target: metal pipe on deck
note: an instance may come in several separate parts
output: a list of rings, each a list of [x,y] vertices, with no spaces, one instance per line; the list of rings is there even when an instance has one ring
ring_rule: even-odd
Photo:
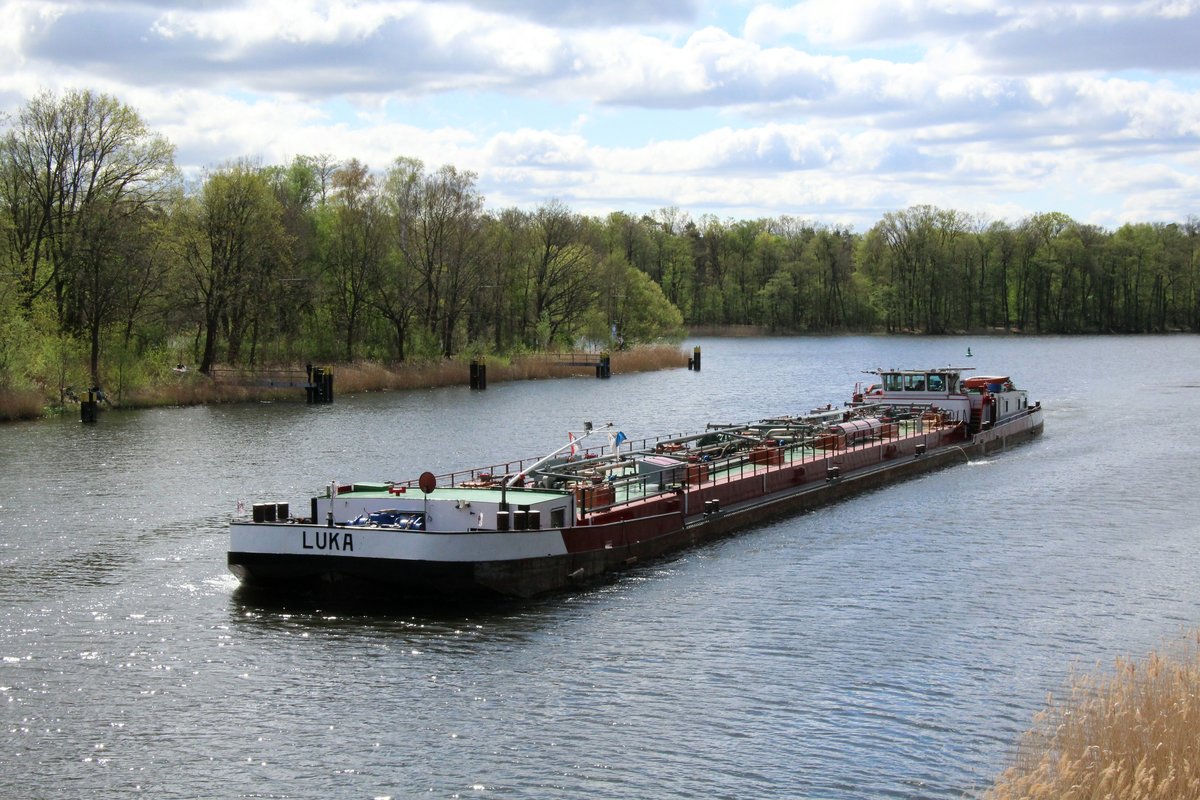
[[[587,423],[584,432],[571,432],[572,435],[579,433],[578,437],[572,439],[565,445],[557,449],[528,467],[513,475],[507,476],[502,483],[502,488],[507,488],[514,480],[522,478],[526,475],[535,472],[542,466],[548,463],[564,451],[574,448],[583,440],[602,430],[607,430],[614,424],[610,422],[598,429],[592,427],[591,423]]]

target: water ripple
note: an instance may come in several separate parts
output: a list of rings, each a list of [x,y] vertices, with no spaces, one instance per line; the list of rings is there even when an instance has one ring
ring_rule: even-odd
[[[977,340],[973,348],[1035,389],[1050,411],[1046,435],[1035,443],[791,518],[638,569],[582,592],[488,609],[436,606],[368,611],[256,599],[239,590],[224,566],[225,520],[239,499],[297,498],[333,477],[398,477],[545,449],[599,409],[620,410],[627,433],[684,429],[700,418],[746,418],[779,412],[781,384],[799,409],[825,402],[855,380],[862,364],[943,363],[946,340],[847,338],[706,343],[706,371],[561,382],[351,398],[318,410],[284,404],[112,414],[88,430],[60,421],[0,429],[7,467],[0,480],[0,796],[359,797],[462,796],[608,798],[957,798],[977,792],[999,770],[1048,692],[1060,689],[1070,672],[1143,651],[1195,624],[1200,600],[1199,499],[1186,479],[1199,443],[1200,392],[1175,391],[1170,419],[1143,390],[1161,362],[1200,375],[1200,352],[1191,337]],[[1097,365],[1121,371],[1125,380],[1101,383]],[[1145,435],[1147,420],[1157,425],[1166,448]]]

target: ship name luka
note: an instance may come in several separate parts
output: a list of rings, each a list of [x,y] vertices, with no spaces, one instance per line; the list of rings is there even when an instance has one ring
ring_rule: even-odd
[[[339,551],[350,552],[354,551],[353,542],[353,533],[345,531],[309,530],[305,528],[302,532],[302,548],[326,551]]]

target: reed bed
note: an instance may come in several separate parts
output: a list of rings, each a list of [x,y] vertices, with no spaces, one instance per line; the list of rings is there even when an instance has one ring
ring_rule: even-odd
[[[271,401],[303,402],[305,367],[301,365],[279,365],[257,371],[229,370],[216,380],[194,372],[166,375],[153,384],[129,389],[109,401],[115,406],[129,408]],[[368,362],[334,365],[334,394],[342,394],[468,385],[469,366],[466,360],[446,360],[437,362],[389,366]],[[481,359],[487,365],[487,383],[572,377],[594,377],[597,353],[538,353],[506,358],[491,356]],[[659,370],[686,366],[689,357],[677,347],[663,345],[638,347],[611,353],[610,364],[614,374]],[[0,421],[38,418],[57,408],[58,398],[50,399],[38,390],[0,389]],[[271,377],[282,383],[282,375],[288,375],[292,386],[267,385]]]
[[[1164,653],[1152,652],[1143,660],[1118,659],[1113,676],[1073,675],[1067,700],[1059,702],[1049,697],[1047,707],[1035,717],[1035,726],[1023,736],[1014,763],[983,796],[989,800],[1093,800],[1149,800],[1153,798],[1200,798],[1200,632]]]
[[[611,358],[612,368],[615,373],[629,373],[659,370],[669,368],[682,368],[688,365],[689,355],[678,348],[665,345],[634,348],[629,350],[613,352]]]
[[[164,406],[185,406],[260,401],[305,399],[302,390],[291,388],[273,388],[217,382],[198,374],[189,376],[174,382],[164,382],[153,386],[139,387],[128,392],[113,404],[123,408],[140,408]]]
[[[389,367],[373,363],[356,363],[335,367],[334,389],[336,393],[351,394],[361,392],[426,388],[467,384],[468,366],[466,362],[454,360],[420,364],[406,364]],[[594,367],[582,363],[597,358],[595,353],[541,353],[518,356],[512,358],[488,357],[480,360],[486,365],[488,383],[571,377],[595,377]],[[613,373],[630,373],[682,367],[687,365],[687,355],[675,347],[663,345],[642,347],[612,353],[610,362]]]
[[[38,418],[44,414],[46,401],[40,392],[33,390],[23,390],[4,388],[0,388],[0,421],[8,421]]]
[[[304,391],[297,387],[269,386],[251,371],[214,380],[196,373],[169,376],[153,386],[141,387],[126,393],[117,404],[124,407],[192,405],[261,401],[305,401]],[[370,362],[334,365],[334,395],[468,385],[469,365],[464,359],[424,363],[409,363],[391,366]],[[572,377],[595,377],[595,368],[586,362],[596,360],[596,353],[538,353],[506,358],[491,356],[481,359],[487,365],[487,383]],[[611,353],[612,373],[630,373],[682,367],[687,365],[687,355],[677,347],[664,345],[639,347]],[[290,374],[294,382],[304,376],[305,368],[300,365],[282,365],[259,372],[260,378]],[[35,417],[42,412],[39,404]]]

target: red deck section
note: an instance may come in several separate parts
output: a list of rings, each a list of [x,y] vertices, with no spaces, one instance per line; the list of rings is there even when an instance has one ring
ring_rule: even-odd
[[[703,514],[706,502],[716,500],[724,509],[807,485],[827,482],[831,466],[843,475],[894,459],[914,456],[920,443],[930,450],[965,439],[964,427],[960,424],[930,429],[896,438],[897,426],[890,426],[888,432],[894,437],[856,444],[849,448],[829,451],[802,461],[786,461],[782,448],[753,450],[743,470],[735,473],[689,470],[689,479],[676,493],[655,495],[620,503],[594,511],[585,510],[575,527],[564,530],[564,541],[569,553],[581,553],[596,550],[625,548],[676,533],[686,527],[688,519]]]

